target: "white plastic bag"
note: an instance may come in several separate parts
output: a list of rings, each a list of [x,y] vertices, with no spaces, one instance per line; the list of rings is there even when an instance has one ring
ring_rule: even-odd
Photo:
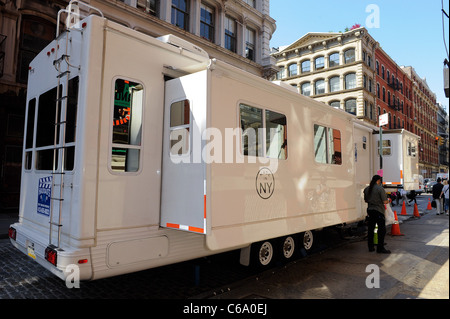
[[[386,225],[390,225],[394,223],[395,221],[395,217],[390,205],[391,204],[387,204],[386,206],[385,204],[385,223]]]

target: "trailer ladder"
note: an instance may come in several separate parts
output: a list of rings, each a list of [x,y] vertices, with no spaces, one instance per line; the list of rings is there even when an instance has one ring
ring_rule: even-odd
[[[52,175],[49,227],[49,246],[57,249],[61,249],[62,211],[64,199],[64,183],[65,167],[64,169],[66,150],[66,119],[67,115],[69,83],[71,69],[75,69],[80,70],[80,66],[75,66],[70,63],[70,57],[68,54],[71,39],[70,35],[72,31],[79,32],[83,30],[74,26],[79,22],[79,7],[73,4],[75,2],[96,10],[103,16],[100,10],[79,1],[70,1],[68,8],[58,11],[55,55],[56,59],[52,62],[57,71],[57,83],[55,116],[54,129],[54,137]],[[59,35],[60,17],[63,12],[67,13],[66,22],[66,33]],[[58,52],[60,48],[60,41],[65,38],[65,43],[62,54],[58,58]],[[55,243],[53,241],[53,227],[57,227],[57,239]],[[58,207],[58,218],[54,220],[55,207]],[[54,195],[54,189],[59,186],[59,193]]]

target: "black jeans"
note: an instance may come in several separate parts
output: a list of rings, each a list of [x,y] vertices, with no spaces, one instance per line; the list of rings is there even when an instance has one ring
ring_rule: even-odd
[[[367,210],[368,218],[367,217],[368,225],[368,245],[369,249],[374,249],[374,235],[375,225],[378,225],[378,229],[377,233],[378,237],[377,251],[380,251],[384,249],[384,240],[386,232],[385,216],[379,212],[375,210]]]

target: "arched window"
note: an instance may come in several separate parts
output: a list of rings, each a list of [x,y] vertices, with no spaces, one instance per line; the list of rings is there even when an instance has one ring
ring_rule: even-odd
[[[301,73],[310,72],[310,61],[308,60],[306,60],[301,63],[301,72],[303,72]]]
[[[329,104],[330,106],[334,108],[338,108],[339,110],[340,106],[340,101],[331,101]]]
[[[329,67],[339,66],[340,63],[339,58],[339,53],[332,53],[329,57]]]
[[[345,89],[352,89],[356,88],[356,74],[354,73],[350,73],[345,76]]]
[[[315,92],[316,96],[317,94],[321,94],[325,93],[325,83],[323,79],[322,79],[315,81]]]
[[[324,68],[324,57],[322,56],[315,58],[315,70],[318,70]]]
[[[345,111],[351,114],[356,115],[356,99],[349,99],[345,101]]]
[[[329,79],[329,92],[335,92],[340,90],[340,81],[339,76],[336,76]]]
[[[297,64],[295,63],[288,65],[288,74],[289,72],[288,76],[296,76],[297,74]]]
[[[344,52],[344,58],[345,64],[346,64],[350,63],[355,62],[355,49],[349,49]]]
[[[306,96],[310,96],[311,92],[310,85],[310,83],[308,82],[301,84],[301,94]]]

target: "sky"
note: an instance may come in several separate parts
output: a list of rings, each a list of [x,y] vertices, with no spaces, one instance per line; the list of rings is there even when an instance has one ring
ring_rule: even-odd
[[[309,32],[344,32],[346,27],[351,28],[355,23],[367,28],[370,35],[377,41],[383,49],[399,66],[413,66],[420,78],[425,78],[431,91],[435,93],[437,102],[441,102],[449,114],[449,99],[445,97],[443,86],[443,62],[445,58],[450,61],[448,56],[449,48],[449,20],[445,15],[442,19],[442,4],[446,13],[450,14],[448,0],[340,0],[270,0],[270,15],[276,22],[277,27],[270,42],[271,47],[285,46],[291,44]]]

